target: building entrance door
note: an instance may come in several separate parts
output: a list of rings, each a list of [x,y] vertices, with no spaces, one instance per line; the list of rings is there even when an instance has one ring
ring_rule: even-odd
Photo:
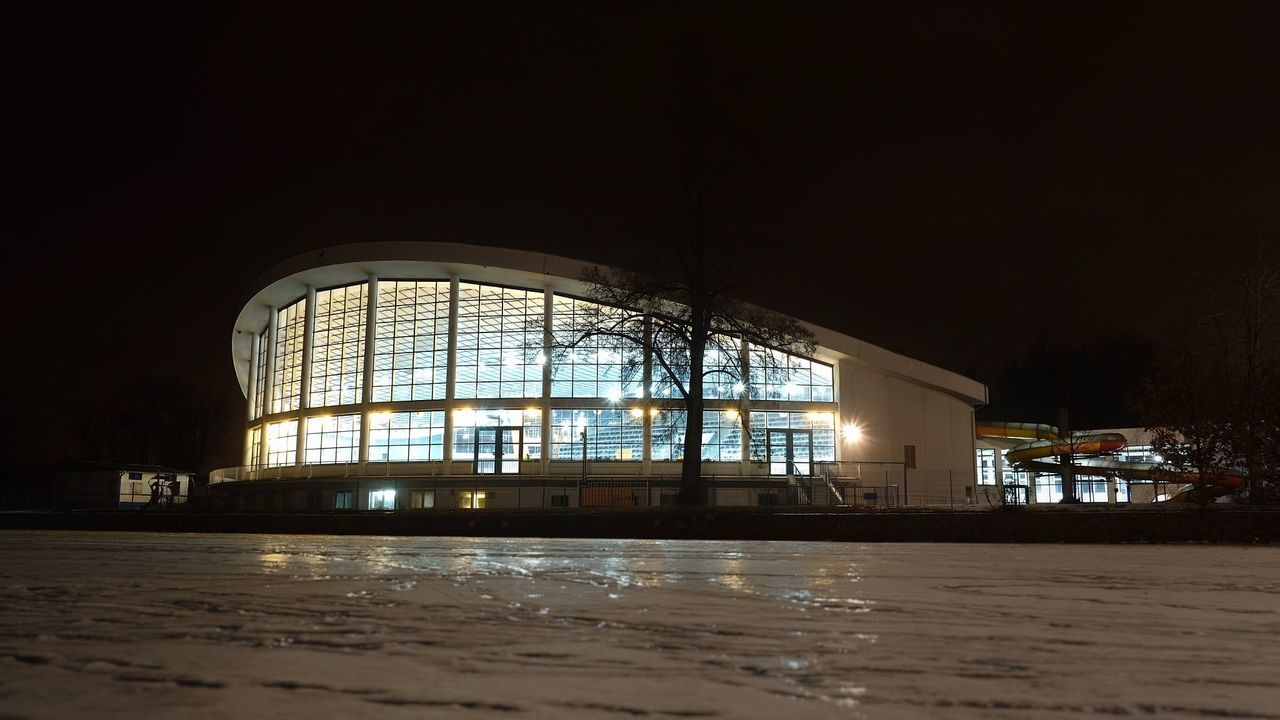
[[[481,427],[476,429],[475,466],[475,474],[518,474],[522,447],[522,428],[518,426],[500,426],[498,427]]]
[[[768,435],[768,451],[771,475],[808,476],[812,475],[812,459],[813,455],[812,432],[808,430],[769,430]]]

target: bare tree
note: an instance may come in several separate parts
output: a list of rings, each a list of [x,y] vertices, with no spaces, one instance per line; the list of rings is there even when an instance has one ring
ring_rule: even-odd
[[[1152,451],[1161,458],[1160,467],[1153,468],[1152,480],[1158,492],[1161,486],[1194,473],[1197,503],[1207,504],[1212,498],[1208,482],[1217,469],[1234,467],[1238,462],[1232,451],[1231,425],[1221,420],[1229,413],[1229,395],[1221,389],[1229,382],[1221,362],[1206,357],[1204,347],[1188,346],[1177,352],[1166,353],[1158,362],[1143,388],[1141,409],[1151,417],[1160,419],[1152,428]]]
[[[1162,350],[1161,359],[1144,385],[1143,416],[1158,438],[1163,438],[1161,455],[1199,470],[1202,484],[1214,468],[1246,471],[1250,502],[1266,502],[1268,486],[1280,481],[1275,444],[1280,441],[1280,312],[1280,239],[1273,235],[1215,237],[1202,245],[1206,250],[1189,259],[1177,312],[1185,319],[1182,336]]]
[[[626,382],[645,375],[641,390],[646,401],[664,397],[680,400],[685,417],[680,504],[703,503],[702,459],[701,446],[705,400],[710,397],[736,400],[744,432],[749,432],[749,398],[764,391],[758,386],[783,384],[790,371],[787,354],[811,355],[814,349],[811,333],[794,319],[739,301],[726,293],[731,286],[717,269],[727,264],[704,254],[705,244],[694,241],[678,261],[641,271],[593,268],[583,276],[589,287],[588,298],[591,302],[574,314],[572,322],[553,332],[553,362],[559,363],[586,341],[623,359]]]

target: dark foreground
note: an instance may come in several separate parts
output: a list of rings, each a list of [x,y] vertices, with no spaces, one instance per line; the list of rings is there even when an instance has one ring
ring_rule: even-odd
[[[1057,508],[957,512],[914,510],[867,512],[805,509],[665,508],[578,510],[508,510],[322,514],[143,512],[0,513],[0,529],[364,535],[529,537],[882,542],[1081,543],[1201,542],[1218,543],[1280,543],[1280,509],[1222,508],[1193,508],[1125,509]]]

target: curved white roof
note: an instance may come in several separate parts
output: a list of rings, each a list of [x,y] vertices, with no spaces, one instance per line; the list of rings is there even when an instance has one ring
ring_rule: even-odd
[[[539,252],[442,242],[377,242],[338,245],[305,253],[276,264],[260,276],[249,289],[234,326],[232,341],[233,360],[243,393],[247,391],[253,337],[266,327],[271,309],[282,307],[306,294],[308,287],[323,288],[359,282],[373,276],[389,279],[445,279],[455,274],[467,280],[558,291],[582,296],[588,287],[578,279],[591,263]],[[974,404],[987,403],[987,386],[958,374],[809,323],[804,323],[814,334],[818,358],[826,361],[853,360],[881,371],[947,392]]]

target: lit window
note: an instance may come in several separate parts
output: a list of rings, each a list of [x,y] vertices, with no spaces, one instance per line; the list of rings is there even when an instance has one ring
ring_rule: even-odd
[[[267,467],[291,466],[296,464],[296,460],[298,425],[297,419],[268,424],[267,429]]]
[[[366,283],[316,292],[316,304],[311,347],[310,395],[309,402],[311,407],[319,407],[359,403],[362,399],[364,365],[365,323],[367,311]]]
[[[372,398],[374,402],[425,400],[440,400],[445,398],[448,349],[450,283],[446,281],[379,281],[378,291]]]
[[[458,492],[458,508],[463,509],[484,509],[487,503],[489,494],[485,491],[472,491],[464,490]]]
[[[978,448],[976,451],[976,461],[978,472],[978,485],[996,485],[995,450],[988,448]]]
[[[542,292],[465,283],[460,283],[459,289],[455,378],[455,396],[460,399],[483,398],[536,398],[542,395],[543,363],[539,360],[543,338],[544,296]]]
[[[306,420],[305,464],[333,464],[358,462],[360,435],[360,415],[353,414],[339,416],[311,417]]]
[[[373,510],[396,510],[396,490],[376,490],[368,492],[368,509]]]
[[[638,461],[643,459],[643,413],[637,414],[626,408],[607,408],[603,409],[552,409],[551,431],[551,458],[558,461],[581,461],[583,449],[582,434],[584,429],[587,434],[586,448],[588,460],[603,461]]]
[[[258,352],[256,360],[254,410],[252,419],[257,419],[263,415],[266,392],[267,367],[269,359],[269,346],[268,329],[264,329],[259,337]]]
[[[553,301],[552,325],[556,344],[560,346],[575,345],[553,357],[551,391],[551,397],[607,398],[616,402],[626,398],[642,397],[643,377],[643,352],[639,345],[623,338],[605,336],[577,337],[583,329],[599,327],[607,321],[625,317],[625,312],[576,298],[556,296]],[[629,331],[635,335],[638,329],[634,327]]]
[[[272,413],[299,410],[301,394],[301,381],[305,327],[306,299],[303,298],[277,312],[277,325],[275,345],[275,380],[272,391]]]
[[[337,491],[335,494],[335,509],[342,510],[348,510],[353,509],[353,492],[349,491]]]
[[[257,470],[261,463],[261,455],[262,431],[261,427],[255,427],[250,430],[248,466],[251,470]]]
[[[750,349],[750,391],[753,398],[771,400],[829,402],[834,402],[833,366],[821,362],[753,345]]]
[[[370,414],[369,449],[369,462],[416,462],[439,461],[443,459],[445,411],[421,411],[417,412],[380,412]]]

